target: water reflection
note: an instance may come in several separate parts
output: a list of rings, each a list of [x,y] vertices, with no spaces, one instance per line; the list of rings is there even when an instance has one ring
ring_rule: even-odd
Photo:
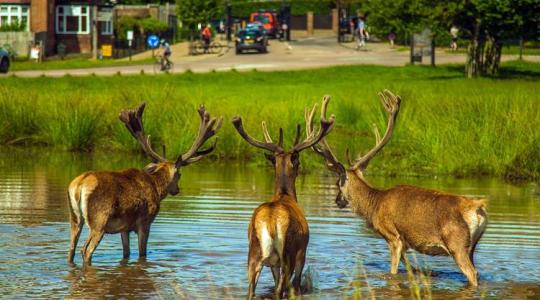
[[[80,172],[93,169],[116,169],[146,165],[144,159],[125,155],[96,154],[4,152],[0,151],[0,254],[0,294],[8,298],[165,298],[205,299],[242,298],[246,290],[247,228],[253,209],[272,194],[271,168],[208,162],[191,166],[183,171],[180,196],[165,199],[152,229],[147,262],[136,260],[136,238],[131,238],[132,260],[122,262],[122,248],[119,235],[106,235],[95,254],[93,268],[82,268],[80,254],[76,256],[77,267],[68,267],[66,261],[69,239],[66,188],[70,180]],[[414,184],[466,195],[488,197],[490,222],[477,251],[477,262],[480,275],[480,289],[472,290],[465,287],[466,281],[450,258],[418,256],[419,265],[432,271],[431,292],[435,298],[466,298],[473,297],[522,298],[540,296],[540,199],[535,185],[513,186],[496,180],[486,179],[477,180],[398,178],[371,177],[369,181],[377,186],[388,187],[399,183]],[[335,197],[334,179],[324,172],[299,176],[297,184],[299,199],[310,224],[310,240],[304,285],[308,284],[312,298],[341,298],[361,294],[367,298],[372,292],[379,298],[406,298],[410,296],[409,280],[402,266],[400,275],[389,275],[388,250],[385,241],[364,227],[364,222],[347,210],[339,210],[332,201]],[[263,296],[271,296],[273,284],[270,272],[262,272],[258,290]],[[88,231],[84,230],[80,240],[85,240]]]

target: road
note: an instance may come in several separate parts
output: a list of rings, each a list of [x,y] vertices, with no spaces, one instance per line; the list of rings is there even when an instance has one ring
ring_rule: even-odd
[[[187,56],[187,45],[174,45],[172,61],[176,64],[172,73],[180,73],[189,70],[196,72],[225,71],[234,69],[239,71],[243,71],[256,69],[262,71],[269,70],[291,70],[315,68],[343,65],[372,65],[403,66],[409,62],[409,52],[396,49],[390,49],[387,43],[368,43],[367,48],[358,51],[354,48],[354,44],[337,44],[335,36],[329,34],[310,37],[302,37],[290,42],[281,42],[274,40],[270,40],[269,53],[265,54],[251,53],[240,55],[235,54],[231,44],[230,50],[221,56],[213,55]],[[67,75],[77,76],[94,75],[103,76],[138,74],[154,74],[154,67],[150,65],[133,65],[127,66],[106,67],[64,70],[37,70],[12,72],[15,76],[24,77],[36,77],[40,76],[59,77]],[[436,64],[465,63],[465,54],[452,54],[442,50],[436,52]],[[510,60],[517,59],[517,56],[504,55],[502,60]],[[540,56],[525,57],[527,60],[540,61]],[[148,53],[138,55],[142,57],[150,55]],[[428,57],[424,63],[429,63]]]

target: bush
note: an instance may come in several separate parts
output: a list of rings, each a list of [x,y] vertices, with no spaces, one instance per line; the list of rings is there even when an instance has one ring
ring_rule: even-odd
[[[165,32],[168,28],[168,24],[159,20],[150,17],[138,20],[138,24],[142,32],[143,30],[147,35],[148,33],[159,34]]]
[[[26,24],[25,22],[13,21],[12,22],[8,24],[4,24],[0,25],[0,32],[19,32],[26,31]]]

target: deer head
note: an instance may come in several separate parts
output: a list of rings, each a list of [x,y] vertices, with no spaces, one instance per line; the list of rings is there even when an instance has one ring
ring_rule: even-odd
[[[327,168],[338,176],[337,186],[339,191],[336,200],[336,204],[341,208],[347,207],[349,195],[349,176],[353,174],[363,179],[363,172],[367,167],[372,158],[388,143],[392,135],[394,127],[400,108],[401,98],[388,90],[384,90],[378,94],[382,104],[388,115],[388,125],[382,140],[378,128],[374,126],[375,141],[375,146],[364,155],[359,155],[352,162],[347,151],[347,155],[349,163],[348,169],[336,158],[325,138],[323,137],[318,144],[311,148],[325,159]],[[317,106],[316,104],[312,110],[306,109],[305,117],[306,123],[306,134],[309,136],[313,131],[313,119]],[[323,98],[321,109],[321,118],[325,118],[328,104],[331,98],[328,95]]]
[[[265,121],[262,122],[263,135],[265,140],[264,142],[254,139],[244,130],[241,117],[236,115],[232,121],[234,126],[242,138],[255,147],[270,151],[270,153],[265,153],[266,158],[273,163],[275,171],[275,184],[276,194],[287,194],[296,197],[294,182],[298,174],[299,160],[299,153],[303,150],[311,147],[315,145],[331,131],[334,123],[334,118],[332,115],[328,121],[325,117],[320,120],[321,126],[318,132],[310,132],[304,141],[300,142],[301,130],[301,126],[297,124],[297,131],[293,147],[287,151],[283,148],[283,131],[280,127],[278,144],[274,143],[269,133]]]
[[[215,139],[213,145],[203,150],[200,149],[208,139],[215,135],[221,126],[222,122],[222,118],[211,118],[202,104],[197,111],[200,117],[200,124],[198,134],[189,150],[185,153],[178,156],[174,161],[170,161],[153,150],[150,141],[150,136],[145,135],[142,117],[145,107],[145,103],[142,103],[138,108],[121,110],[119,117],[131,134],[138,142],[143,150],[152,162],[143,169],[148,173],[154,174],[161,170],[167,170],[165,178],[160,179],[166,181],[166,186],[165,190],[166,194],[176,195],[179,191],[178,184],[180,177],[180,167],[188,165],[201,159],[213,151],[216,145],[217,139]]]

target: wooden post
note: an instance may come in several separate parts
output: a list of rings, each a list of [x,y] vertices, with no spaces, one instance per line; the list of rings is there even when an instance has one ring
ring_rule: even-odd
[[[313,35],[314,31],[313,27],[314,25],[314,16],[312,11],[308,11],[310,12],[307,12],[307,34],[309,35]]]
[[[98,33],[97,24],[98,10],[97,1],[94,1],[94,4],[92,8],[92,55],[94,59],[97,59],[98,53]]]
[[[339,29],[339,15],[338,10],[339,9],[335,8],[333,9],[332,10],[332,29],[334,33],[338,33]]]

